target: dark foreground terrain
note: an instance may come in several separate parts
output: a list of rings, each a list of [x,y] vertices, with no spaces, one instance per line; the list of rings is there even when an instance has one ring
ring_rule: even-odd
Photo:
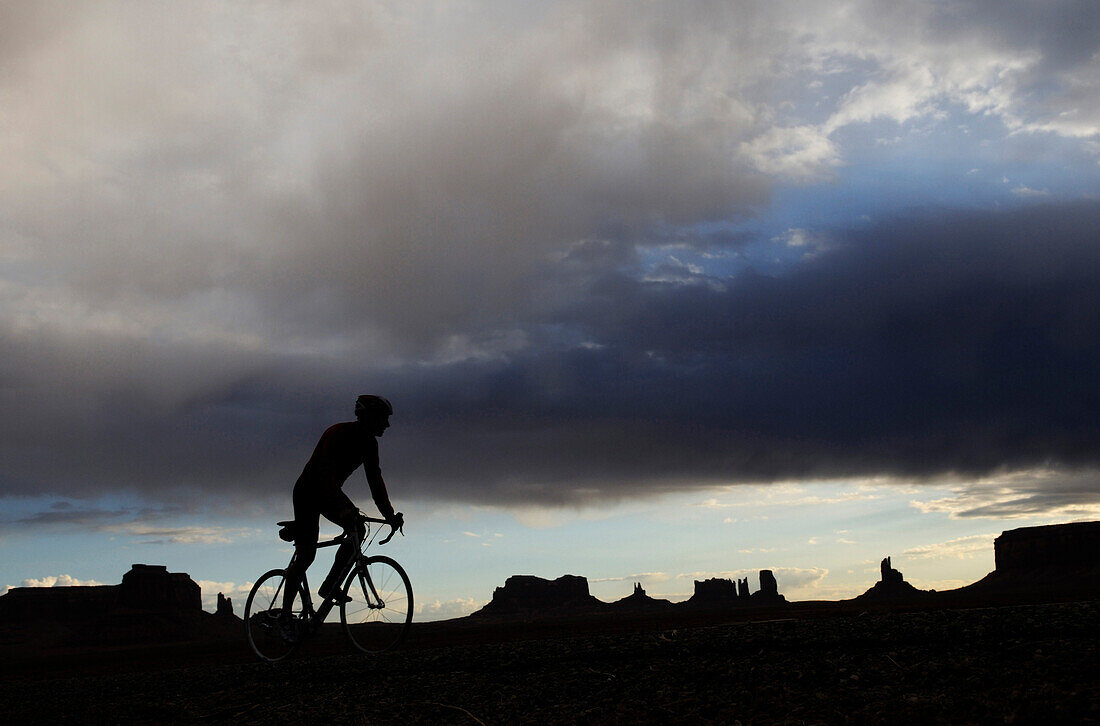
[[[194,652],[173,662],[145,662],[137,669],[83,667],[84,675],[72,675],[73,669],[5,669],[0,687],[0,720],[15,723],[294,723],[315,722],[377,724],[442,723],[612,723],[663,722],[767,724],[866,723],[1095,723],[1100,717],[1096,630],[1098,602],[908,612],[904,613],[851,614],[827,618],[746,622],[669,630],[435,646],[423,639],[403,651],[375,658],[327,654],[326,643],[309,643],[292,661],[274,666],[251,662],[235,647]]]

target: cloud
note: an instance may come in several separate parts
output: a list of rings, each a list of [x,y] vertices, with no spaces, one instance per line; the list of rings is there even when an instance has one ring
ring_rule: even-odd
[[[443,601],[437,599],[426,603],[416,603],[417,621],[443,620],[463,617],[476,611],[488,603],[474,598],[459,598],[451,600]]]
[[[197,580],[201,593],[202,608],[209,612],[216,612],[218,593],[231,599],[231,603],[234,613],[239,617],[243,617],[244,609],[248,596],[254,583],[250,582],[241,583],[212,581],[208,580]]]
[[[624,27],[615,20],[625,6],[591,16],[566,6],[550,11],[547,26],[523,22],[493,31],[498,15],[491,7],[443,10],[433,19],[417,6],[348,8],[346,28],[293,7],[252,14],[203,5],[182,14],[170,6],[150,6],[131,16],[104,2],[58,24],[51,41],[22,57],[27,69],[7,87],[12,161],[0,184],[32,265],[65,270],[58,310],[128,324],[136,313],[172,333],[194,336],[194,323],[235,341],[264,326],[263,342],[349,345],[373,354],[430,350],[440,339],[525,302],[525,282],[541,259],[613,223],[627,229],[742,215],[766,199],[768,183],[735,154],[736,145],[752,131],[752,110],[741,100],[734,56],[748,54],[711,27],[708,12],[687,13],[656,40],[652,34],[668,20],[660,10],[638,14]],[[201,321],[179,319],[179,310],[191,310]],[[166,34],[143,32],[147,27],[173,28]],[[68,98],[69,109],[56,108],[58,95]]]
[[[73,577],[67,574],[62,574],[55,576],[47,576],[35,579],[36,578],[24,579],[21,583],[20,587],[60,587],[83,586],[97,586],[105,584],[94,580],[81,580]]]
[[[953,495],[932,500],[913,500],[910,505],[923,512],[944,512],[954,519],[984,518],[1009,519],[1033,517],[1071,519],[1090,519],[1100,516],[1100,474],[1094,469],[1073,472],[1041,467],[1034,469],[995,475],[953,485]]]
[[[875,485],[864,484],[854,491],[844,491],[828,496],[821,496],[804,494],[806,486],[817,484],[826,484],[826,482],[807,482],[800,486],[787,483],[775,483],[764,486],[738,486],[728,488],[729,492],[738,495],[729,501],[722,502],[716,497],[709,498],[695,506],[711,509],[774,507],[784,509],[803,506],[817,506],[880,498],[881,494],[873,491]],[[843,485],[850,485],[851,481],[845,481]]]
[[[574,289],[546,319],[555,321],[551,334],[540,317],[520,324],[530,331],[530,345],[492,358],[362,368],[358,363],[270,356],[265,367],[171,406],[157,401],[156,387],[86,386],[74,405],[87,406],[94,428],[65,415],[62,400],[37,406],[31,392],[60,396],[74,387],[44,373],[43,361],[13,332],[4,347],[27,364],[3,368],[9,386],[0,391],[8,410],[30,410],[28,419],[2,421],[6,491],[33,492],[47,486],[67,493],[126,486],[187,507],[207,497],[285,497],[320,430],[350,410],[347,391],[384,390],[400,409],[382,444],[384,470],[400,483],[400,496],[500,504],[550,505],[651,494],[716,483],[789,481],[802,478],[983,476],[996,471],[1096,466],[1093,371],[1098,366],[1100,256],[1088,231],[1100,225],[1100,204],[1079,201],[1002,211],[915,214],[859,230],[832,230],[830,248],[775,275],[735,272],[718,288],[683,282],[652,282],[611,270],[583,280],[553,269],[544,282]],[[1062,500],[1094,496],[1084,482]]]
[[[128,519],[136,515],[133,510],[123,508],[107,509],[96,507],[77,506],[67,501],[57,501],[52,503],[45,509],[15,520],[13,524],[31,526],[77,526],[91,528],[102,528],[111,526],[120,519]]]
[[[364,390],[385,391],[399,406],[382,454],[397,496],[533,506],[525,516],[546,518],[546,507],[723,483],[864,475],[923,477],[1097,463],[1091,371],[1096,370],[1096,203],[1045,205],[987,213],[930,211],[859,229],[794,227],[787,241],[812,240],[815,254],[766,272],[728,263],[761,239],[733,228],[767,208],[775,184],[812,184],[837,172],[859,146],[862,124],[932,121],[947,113],[994,118],[1012,132],[1094,141],[1099,127],[1096,9],[1065,1],[1038,16],[1025,4],[879,2],[644,5],[610,1],[533,9],[495,2],[448,6],[335,4],[331,13],[284,5],[255,10],[208,3],[130,7],[109,3],[6,5],[0,12],[0,128],[0,317],[1,495],[77,496],[122,491],[190,511],[215,503],[284,500],[317,436]],[[125,514],[54,511],[39,521],[118,524]]]
[[[988,557],[993,551],[993,540],[1000,533],[991,533],[966,536],[938,543],[910,548],[903,551],[903,555],[915,559],[968,559],[978,556]]]
[[[1044,189],[1040,190],[1032,189],[1024,186],[1020,186],[1011,190],[1012,194],[1019,197],[1032,198],[1047,198],[1051,197],[1050,192]]]
[[[80,528],[140,540],[140,544],[228,544],[253,535],[255,531],[250,529],[210,526],[167,524],[166,520],[183,512],[183,505],[166,506],[158,509],[143,507],[120,507],[109,509],[59,500],[51,503],[43,509],[6,523],[9,527],[32,528]]]
[[[811,126],[773,127],[751,140],[742,143],[741,150],[752,162],[755,168],[767,174],[799,181],[810,181],[820,177],[833,166],[839,163],[839,150],[824,131]]]
[[[668,581],[671,577],[663,572],[644,572],[621,576],[615,576],[599,578],[588,578],[589,582],[593,583],[606,582],[627,582],[660,583]]]
[[[102,583],[95,580],[81,580],[73,577],[67,574],[63,574],[55,576],[45,576],[41,578],[33,578],[23,579],[19,586],[6,585],[0,593],[0,595],[6,594],[14,587],[61,587],[84,586],[100,586],[109,583]]]
[[[204,526],[160,527],[136,523],[102,526],[103,531],[121,534],[140,539],[142,545],[159,544],[229,544],[252,534],[251,530],[232,528]]]

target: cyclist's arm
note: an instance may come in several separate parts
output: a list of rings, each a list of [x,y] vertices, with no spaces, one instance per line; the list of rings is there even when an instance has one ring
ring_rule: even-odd
[[[373,500],[382,516],[389,521],[394,520],[395,515],[381,471],[378,458],[377,440],[372,439],[368,449],[367,454],[364,458],[364,469]]]

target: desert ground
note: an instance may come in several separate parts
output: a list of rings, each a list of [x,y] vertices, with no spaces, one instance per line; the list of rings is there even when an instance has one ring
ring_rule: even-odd
[[[643,622],[602,635],[593,626],[532,629],[487,625],[445,636],[446,627],[425,625],[398,651],[374,657],[349,654],[342,646],[339,631],[323,633],[287,662],[271,665],[252,661],[241,640],[95,652],[20,653],[6,659],[0,684],[3,720],[12,723],[300,723],[407,724],[622,723],[661,722],[744,724],[944,723],[956,724],[1093,723],[1100,719],[1096,633],[1097,601],[894,613],[852,613],[823,618],[786,618],[679,627]]]

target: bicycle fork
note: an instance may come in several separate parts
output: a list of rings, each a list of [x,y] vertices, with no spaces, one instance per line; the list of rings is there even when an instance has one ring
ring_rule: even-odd
[[[362,541],[356,531],[356,539],[358,547],[353,562],[359,584],[363,591],[367,601],[367,605],[368,609],[382,609],[386,606],[378,593],[370,576],[369,570],[366,565],[366,559],[363,555],[362,550]]]

